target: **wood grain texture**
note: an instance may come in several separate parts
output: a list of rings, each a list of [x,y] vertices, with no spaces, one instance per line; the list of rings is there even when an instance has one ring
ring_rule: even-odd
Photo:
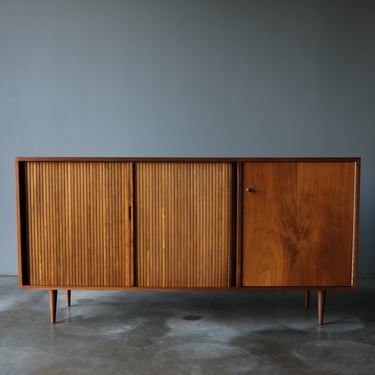
[[[256,289],[268,287],[274,288],[315,289],[321,287],[333,289],[355,288],[357,275],[359,184],[360,158],[285,158],[279,159],[223,158],[15,158],[20,284],[23,288],[66,289],[130,289],[135,285],[140,290],[155,289],[224,288],[250,286]],[[144,175],[137,174],[136,183],[139,222],[137,226],[138,255],[135,263],[133,252],[133,182],[132,167],[134,163],[139,172],[144,168]],[[246,187],[255,187],[254,193],[244,191]]]
[[[354,270],[356,266],[354,259],[355,249],[354,241],[356,234],[356,162],[258,162],[260,163],[244,163],[243,202],[243,245],[242,284],[246,286],[352,286]],[[254,188],[255,192],[247,192],[245,188]]]
[[[243,228],[242,223],[243,201],[242,203],[243,196],[242,192],[243,180],[243,163],[240,162],[236,164],[237,173],[236,174],[236,201],[235,199],[236,207],[236,226],[235,224],[236,232],[236,264],[235,283],[236,287],[240,288],[242,284],[242,234],[243,236],[242,230]]]
[[[28,263],[28,284],[36,286],[108,286],[133,286],[134,275],[133,268],[133,223],[129,219],[129,207],[132,207],[132,164],[117,162],[75,162],[31,161],[24,162],[25,204],[25,215],[27,215],[27,247],[23,251]]]
[[[231,163],[175,162],[145,162],[136,164],[137,228],[137,286],[142,287],[228,287],[230,276],[230,259],[233,238],[232,213],[232,167]]]

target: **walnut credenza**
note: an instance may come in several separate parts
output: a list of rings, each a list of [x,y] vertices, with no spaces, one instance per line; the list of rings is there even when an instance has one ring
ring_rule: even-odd
[[[360,158],[43,158],[17,157],[15,161],[16,174],[19,269],[19,284],[22,289],[49,289],[51,322],[55,322],[57,290],[66,290],[68,306],[72,289],[167,290],[243,290],[268,288],[305,291],[305,307],[309,305],[310,291],[316,289],[318,297],[318,323],[323,324],[325,293],[331,289],[355,290],[357,282]]]

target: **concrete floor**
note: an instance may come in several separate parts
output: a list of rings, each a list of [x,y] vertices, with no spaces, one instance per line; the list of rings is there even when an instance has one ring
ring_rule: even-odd
[[[285,374],[310,375],[375,374],[375,281],[361,281],[358,292],[327,292],[325,326],[317,326],[315,292],[310,310],[303,309],[303,292],[184,292],[102,292],[72,291],[72,308],[65,308],[65,294],[61,292],[58,299],[57,322],[54,326],[49,323],[48,293],[44,291],[22,291],[18,289],[16,277],[0,277],[0,375],[46,375],[169,374],[173,375],[196,374]]]

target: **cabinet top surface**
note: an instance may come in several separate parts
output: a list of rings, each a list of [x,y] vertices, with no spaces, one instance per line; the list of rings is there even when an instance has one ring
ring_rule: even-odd
[[[70,157],[43,157],[29,157],[15,156],[15,162],[40,161],[62,162],[71,161],[95,161],[100,162],[104,161],[113,162],[359,162],[361,157]]]

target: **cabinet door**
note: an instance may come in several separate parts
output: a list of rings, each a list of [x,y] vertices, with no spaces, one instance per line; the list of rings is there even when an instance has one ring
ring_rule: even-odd
[[[228,287],[230,274],[229,270],[232,245],[232,165],[228,163],[174,162],[143,162],[136,164],[137,228],[136,234],[137,252],[137,285],[143,287]]]
[[[24,285],[41,286],[80,287],[106,287],[129,286],[133,285],[133,226],[129,213],[132,206],[132,163],[116,162],[34,161],[36,162],[24,162],[20,171],[23,188],[23,197],[21,207],[21,215],[27,219],[23,221],[22,240],[22,275]]]
[[[351,286],[353,282],[355,244],[356,162],[254,162],[244,164],[243,187],[243,255],[242,282],[243,286]]]

